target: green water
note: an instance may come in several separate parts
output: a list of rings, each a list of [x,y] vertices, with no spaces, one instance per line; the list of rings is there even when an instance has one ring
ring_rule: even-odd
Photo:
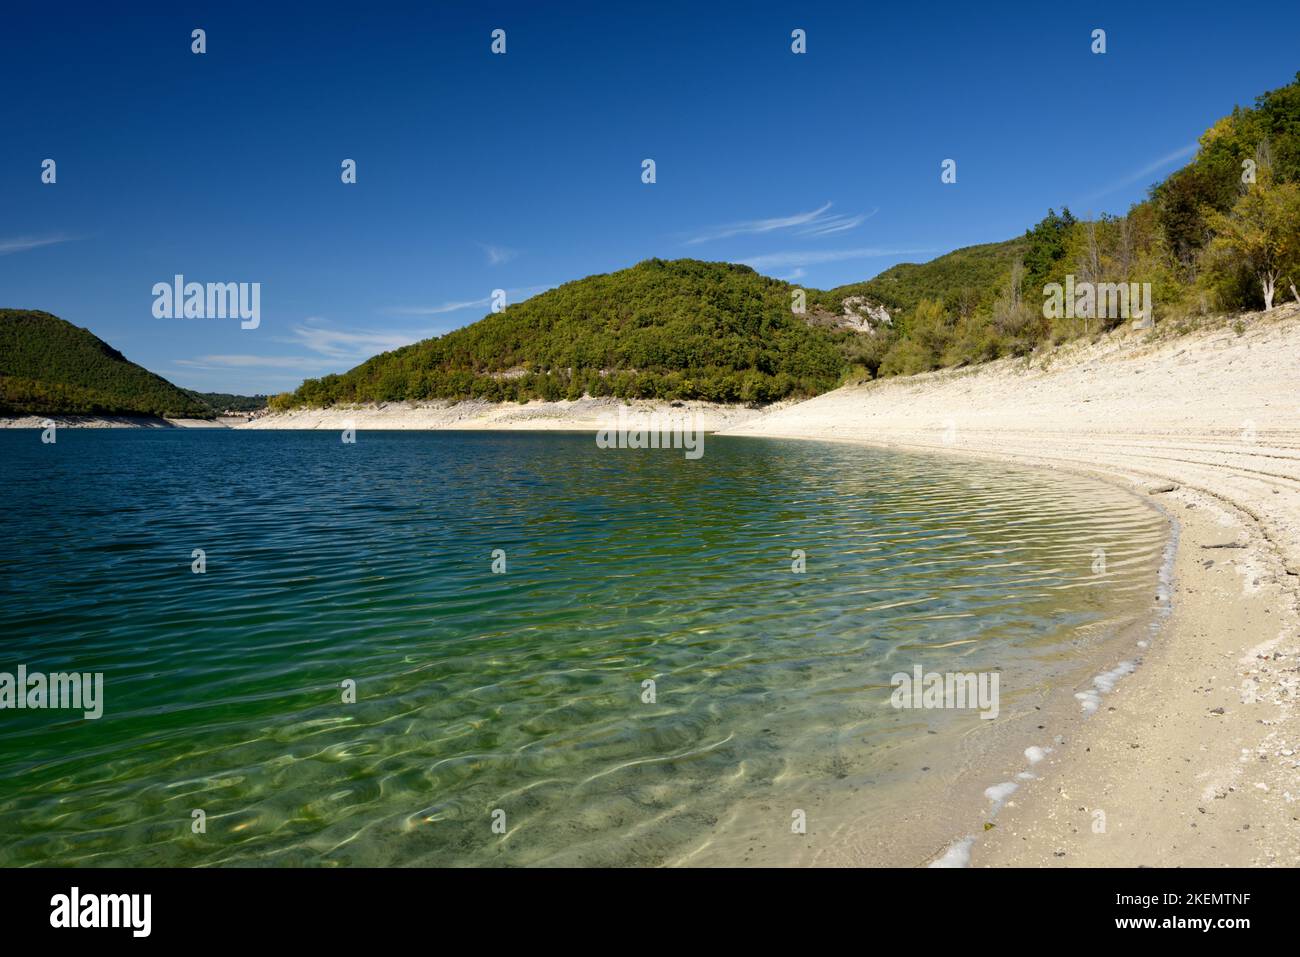
[[[61,431],[56,445],[41,445],[37,431],[0,431],[6,533],[1,548],[0,670],[103,672],[104,717],[65,711],[0,711],[0,865],[632,865],[800,862],[895,807],[943,799],[928,768],[956,767],[970,734],[993,732],[972,713],[899,711],[889,706],[890,676],[920,663],[928,670],[999,670],[1004,711],[1086,673],[1090,649],[1149,600],[1162,543],[1163,519],[1130,497],[1087,480],[953,458],[906,455],[840,445],[709,437],[704,458],[688,462],[679,451],[598,450],[590,435],[364,432],[349,446],[335,432]],[[789,843],[792,809],[816,808],[808,833]],[[192,573],[193,549],[206,550],[206,573]],[[792,549],[806,552],[806,573],[792,573]],[[505,551],[506,573],[493,573],[493,549]],[[356,681],[356,703],[342,701],[346,679]],[[193,833],[194,811],[206,815],[206,833]],[[1096,548],[1106,550],[1106,573],[1095,572]]]

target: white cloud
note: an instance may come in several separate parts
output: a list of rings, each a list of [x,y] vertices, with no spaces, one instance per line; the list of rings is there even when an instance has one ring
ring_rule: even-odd
[[[510,261],[518,256],[518,251],[505,246],[482,243],[478,243],[488,257],[489,264],[496,265]]]
[[[736,261],[760,270],[771,268],[800,267],[825,263],[857,259],[926,254],[933,252],[933,249],[901,249],[872,247],[848,249],[811,251],[790,251],[773,253],[744,258]]]
[[[296,370],[301,373],[313,375],[352,366],[378,353],[395,349],[431,335],[430,331],[410,330],[374,330],[356,331],[335,327],[319,317],[310,317],[291,329],[289,337],[274,337],[271,341],[304,347],[310,352],[286,355],[212,354],[173,360],[177,366],[190,370],[272,369]]]
[[[409,307],[394,307],[387,310],[391,315],[426,316],[441,315],[473,308],[487,308],[491,302],[491,296],[475,300],[451,301],[435,306]],[[524,300],[538,293],[554,288],[556,284],[543,284],[506,290],[508,304],[513,304]]]
[[[189,369],[271,368],[294,369],[305,371],[317,371],[336,364],[330,359],[300,356],[264,356],[241,354],[215,354],[195,357],[191,359],[174,359],[175,365]]]
[[[1194,154],[1198,148],[1198,144],[1193,142],[1153,161],[1125,177],[1083,198],[1076,206],[1110,194],[1133,184],[1144,180],[1156,172]]]
[[[7,255],[45,246],[74,241],[77,237],[62,235],[55,235],[44,237],[17,237],[10,239],[0,239],[0,255]]]
[[[799,235],[808,236],[825,236],[855,228],[878,212],[878,207],[869,212],[852,217],[839,215],[828,216],[809,223],[806,228],[799,230]]]
[[[346,358],[360,355],[363,359],[377,352],[387,351],[417,341],[424,336],[406,331],[378,331],[352,332],[326,326],[321,319],[309,318],[304,325],[295,326],[292,330],[293,338],[287,341],[299,343],[316,353],[334,358]]]
[[[486,307],[490,302],[490,297],[486,297],[476,300],[447,302],[437,306],[421,307],[396,307],[389,310],[392,314],[419,316],[439,315],[463,310],[474,307]]]
[[[788,216],[745,221],[714,227],[703,233],[686,240],[687,246],[740,235],[760,234],[817,223],[832,206],[830,201],[815,210]]]

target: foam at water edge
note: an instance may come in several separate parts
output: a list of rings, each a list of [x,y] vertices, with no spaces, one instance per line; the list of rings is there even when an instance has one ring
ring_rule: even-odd
[[[1162,554],[1162,562],[1158,574],[1155,614],[1148,626],[1148,638],[1137,641],[1138,648],[1146,649],[1172,611],[1171,599],[1174,563],[1180,532],[1178,521],[1163,508],[1157,505],[1157,509],[1170,521],[1171,533]],[[1083,712],[1090,714],[1098,710],[1102,694],[1111,692],[1119,680],[1136,670],[1139,661],[1123,660],[1114,668],[1094,677],[1093,688],[1074,694],[1081,701]],[[969,866],[975,836],[968,836],[955,842],[929,867],[962,868]],[[1007,781],[985,788],[984,796],[993,803],[989,817],[995,816],[1009,796],[1020,787],[1015,781]],[[1030,746],[1024,753],[1031,766],[1035,765],[1054,749],[1050,747]],[[1021,771],[1016,776],[1017,780],[1038,780],[1037,776],[1028,771]],[[1058,734],[1053,740],[1058,746],[1064,743],[1064,738]]]
[[[1052,752],[1052,748],[1048,747],[1031,746],[1025,750],[1024,754],[1031,765],[1036,764],[1042,760],[1046,755]]]
[[[1093,678],[1094,687],[1075,694],[1075,698],[1081,702],[1082,710],[1089,714],[1096,712],[1099,707],[1102,694],[1107,694],[1113,690],[1119,679],[1134,672],[1137,666],[1135,662],[1126,660],[1121,662],[1114,668],[1098,675]]]
[[[1001,807],[1007,798],[1018,789],[1019,785],[1014,782],[1006,781],[986,788],[983,795],[990,800],[994,805],[994,811]]]
[[[975,840],[974,836],[968,836],[952,844],[941,857],[930,863],[929,868],[964,868],[969,866],[972,846]]]
[[[1171,523],[1171,533],[1162,554],[1162,560],[1158,575],[1155,613],[1148,625],[1148,637],[1136,642],[1139,649],[1147,649],[1173,610],[1171,601],[1174,565],[1180,534],[1180,529],[1177,520],[1157,504],[1157,508]],[[1116,667],[1093,677],[1093,687],[1075,694],[1085,714],[1094,714],[1099,708],[1102,695],[1110,693],[1121,678],[1133,673],[1141,661],[1140,657],[1136,661],[1123,660]]]

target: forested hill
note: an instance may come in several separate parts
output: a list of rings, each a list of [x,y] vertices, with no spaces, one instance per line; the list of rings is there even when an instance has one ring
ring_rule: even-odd
[[[964,298],[970,301],[970,306],[991,306],[999,290],[1001,282],[1009,273],[1014,262],[1023,256],[1027,246],[1026,240],[1022,237],[1002,242],[982,244],[958,249],[923,264],[903,263],[893,266],[869,280],[845,285],[815,295],[815,301],[829,310],[838,310],[844,299],[858,295],[883,305],[893,314],[912,311],[924,299],[938,298],[957,304]]]
[[[226,393],[209,393],[184,390],[216,412],[245,413],[265,409],[268,403],[268,395],[264,394],[248,396]]]
[[[346,373],[305,382],[296,393],[272,401],[272,408],[298,404],[478,397],[493,400],[578,398],[582,395],[757,402],[817,394],[838,384],[845,361],[837,342],[844,335],[833,328],[813,326],[793,310],[792,285],[759,275],[748,266],[696,261],[651,259],[624,270],[570,282],[488,316],[462,329],[376,356]]]
[[[581,395],[760,402],[821,392],[849,378],[890,376],[1031,353],[1042,346],[1078,337],[1096,337],[1130,318],[1075,311],[1055,317],[1044,306],[1045,290],[1071,276],[1081,284],[1149,284],[1157,327],[1178,329],[1205,316],[1270,307],[1300,285],[1300,78],[1296,81],[1258,97],[1253,107],[1239,107],[1207,128],[1192,161],[1149,189],[1149,197],[1122,214],[1084,221],[1061,206],[1014,239],[958,249],[925,264],[898,264],[870,280],[825,291],[807,290],[807,313],[792,311],[792,287],[740,265],[651,259],[629,269],[572,282],[446,335],[375,357],[345,374],[307,381],[296,392],[271,399],[272,408],[341,402],[480,397],[490,399],[575,398]]]
[[[1048,311],[1044,296],[1069,276],[1082,285],[1149,284],[1157,329],[1194,325],[1207,315],[1270,308],[1300,288],[1300,79],[1210,124],[1192,161],[1149,189],[1148,198],[1123,213],[1088,221],[1054,208],[1017,238],[959,249],[924,264],[900,263],[872,279],[826,291],[804,290],[737,264],[653,258],[621,271],[574,280],[452,332],[373,357],[350,371],[304,382],[296,391],[271,398],[271,408],[357,402],[481,398],[490,400],[573,399],[586,395],[756,403],[814,395],[849,380],[905,374],[1031,353],[1050,343],[1103,334],[1129,317]],[[141,413],[206,417],[259,399],[189,393],[136,365],[88,332],[45,313],[0,310],[0,412]]]
[[[198,394],[179,387],[125,358],[122,354],[86,330],[43,311],[0,309],[0,415],[46,414],[139,415],[198,418],[210,418],[224,409],[250,403],[252,408],[263,406],[265,401],[236,396]]]

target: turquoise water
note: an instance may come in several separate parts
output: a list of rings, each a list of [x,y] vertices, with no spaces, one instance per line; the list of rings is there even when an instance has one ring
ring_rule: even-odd
[[[832,444],[710,437],[697,462],[672,451],[598,450],[590,435],[363,432],[348,446],[333,432],[61,430],[56,445],[41,445],[37,431],[0,431],[6,531],[1,549],[0,670],[103,672],[104,717],[90,721],[73,711],[0,711],[0,864],[147,865],[639,865],[803,861],[859,819],[943,796],[919,767],[952,767],[970,735],[993,730],[970,712],[901,712],[889,707],[890,675],[911,668],[1000,671],[1004,712],[1083,675],[1106,635],[1146,606],[1159,562],[1164,520],[1131,497],[1086,480],[949,457],[919,456]],[[793,810],[809,805],[834,822],[786,844]],[[792,549],[806,551],[807,573],[791,573]],[[193,549],[206,551],[206,573],[191,571]],[[506,573],[492,573],[494,549],[505,550]],[[344,680],[356,681],[356,703],[343,702]],[[1106,573],[1095,572],[1095,548],[1106,549]],[[206,833],[193,833],[194,811],[206,815]]]

